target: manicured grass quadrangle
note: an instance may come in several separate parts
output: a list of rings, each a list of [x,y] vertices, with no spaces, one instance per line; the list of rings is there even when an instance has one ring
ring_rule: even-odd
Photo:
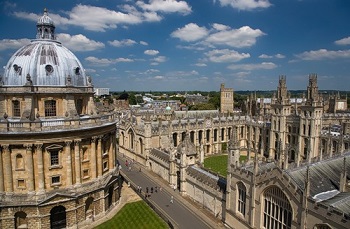
[[[124,206],[112,219],[96,227],[96,229],[111,229],[115,228],[122,229],[163,229],[169,228],[167,224],[143,201],[136,201],[138,202],[129,203]]]
[[[222,176],[226,177],[227,175],[227,171],[228,155],[226,154],[222,155],[219,155],[211,156],[207,158],[204,159],[204,167],[208,169],[213,172],[217,173]],[[240,161],[246,160],[246,156],[242,155],[241,157],[240,155]]]

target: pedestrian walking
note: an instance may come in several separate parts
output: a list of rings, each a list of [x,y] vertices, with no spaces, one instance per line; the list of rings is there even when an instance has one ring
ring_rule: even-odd
[[[155,188],[155,192],[157,193],[157,185]]]
[[[125,166],[128,167],[128,161],[126,159],[125,164]]]
[[[153,193],[153,187],[151,187],[151,193]]]
[[[160,185],[159,189],[160,193],[162,191],[162,187]]]
[[[171,204],[172,202],[172,205],[174,201],[173,196],[171,196],[170,201]]]
[[[176,184],[173,185],[173,190],[176,191]]]

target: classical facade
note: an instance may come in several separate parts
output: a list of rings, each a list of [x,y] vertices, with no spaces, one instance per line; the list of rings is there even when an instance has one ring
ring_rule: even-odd
[[[36,29],[37,33],[36,38],[29,44],[21,48],[11,57],[6,66],[4,74],[0,80],[0,145],[1,149],[0,158],[0,228],[75,228],[89,224],[92,220],[100,218],[118,203],[120,192],[118,171],[116,167],[116,122],[113,114],[98,112],[93,101],[94,92],[91,80],[85,73],[84,69],[76,56],[55,39],[55,26],[45,9],[43,16],[38,19]]]

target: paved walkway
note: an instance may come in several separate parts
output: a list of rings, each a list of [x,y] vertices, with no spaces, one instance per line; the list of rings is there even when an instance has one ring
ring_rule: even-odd
[[[130,158],[118,157],[119,162],[122,167],[122,172],[124,176],[131,181],[131,186],[135,187],[140,186],[142,189],[142,195],[144,195],[148,186],[149,199],[150,203],[157,207],[157,209],[161,209],[160,213],[166,216],[173,224],[174,228],[187,229],[225,228],[222,222],[211,214],[206,210],[197,205],[193,202],[181,196],[178,190],[173,190],[168,183],[157,175],[149,171],[138,164],[133,163],[130,171],[125,164],[126,159],[130,164]],[[171,203],[171,196],[173,196],[173,203]],[[153,193],[151,193],[151,187],[153,187]],[[157,187],[157,192],[155,192],[155,187]],[[161,186],[162,191],[159,190]]]

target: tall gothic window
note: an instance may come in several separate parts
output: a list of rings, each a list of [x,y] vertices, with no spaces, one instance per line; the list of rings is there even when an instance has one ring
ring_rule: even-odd
[[[20,103],[18,100],[14,100],[13,102],[12,100],[13,110],[13,116],[15,117],[19,117],[21,116]]]
[[[54,100],[49,100],[45,101],[45,116],[56,116],[56,101]]]
[[[245,216],[246,206],[246,188],[244,184],[243,183],[239,183],[237,184],[238,192],[238,204],[237,208],[238,212],[239,212],[244,216]]]
[[[263,203],[264,209],[263,224],[264,228],[269,229],[281,228],[290,229],[292,222],[292,209],[290,204],[287,198],[280,188],[272,187],[265,191],[264,196],[264,205]]]

